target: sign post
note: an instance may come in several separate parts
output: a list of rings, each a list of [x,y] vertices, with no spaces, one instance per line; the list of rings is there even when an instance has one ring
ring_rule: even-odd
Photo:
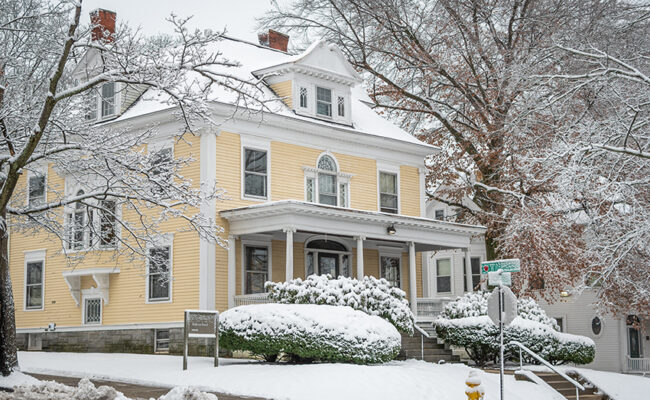
[[[518,272],[520,267],[518,258],[513,260],[501,260],[482,263],[481,273],[489,275],[489,284],[497,286],[488,299],[488,315],[493,322],[499,326],[500,348],[500,399],[504,400],[504,356],[503,333],[504,325],[508,325],[513,321],[517,314],[517,299],[508,286],[511,284],[510,272]]]
[[[198,310],[186,310],[184,314],[184,345],[183,370],[187,370],[188,348],[188,344],[189,338],[215,338],[214,366],[218,368],[219,336],[219,324],[218,311]]]

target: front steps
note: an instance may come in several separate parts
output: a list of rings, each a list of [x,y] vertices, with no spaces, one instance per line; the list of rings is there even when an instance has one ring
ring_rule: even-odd
[[[550,386],[558,392],[568,400],[576,400],[576,388],[569,382],[556,373],[550,372],[534,372],[538,377],[542,379]],[[607,400],[606,396],[597,392],[597,388],[591,387],[586,387],[585,382],[579,382],[585,387],[585,391],[579,391],[579,398],[582,400]],[[575,377],[571,376],[573,378],[577,380]]]
[[[412,337],[402,333],[402,348],[397,358],[398,360],[415,359],[437,363],[441,361],[448,362],[460,362],[460,357],[453,354],[451,349],[443,343],[440,343],[435,337],[435,331],[431,326],[431,330],[425,329],[431,338],[423,337],[417,329]]]

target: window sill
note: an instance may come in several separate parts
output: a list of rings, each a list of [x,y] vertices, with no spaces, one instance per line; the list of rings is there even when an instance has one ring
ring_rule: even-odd
[[[40,307],[42,308],[24,308],[23,311],[28,312],[40,311],[44,311],[44,307]]]
[[[244,195],[240,198],[243,200],[251,201],[262,202],[270,201],[271,200],[267,197],[261,197],[248,195]]]
[[[162,299],[147,299],[145,302],[145,304],[159,304],[172,303],[172,299],[170,298],[166,298]]]

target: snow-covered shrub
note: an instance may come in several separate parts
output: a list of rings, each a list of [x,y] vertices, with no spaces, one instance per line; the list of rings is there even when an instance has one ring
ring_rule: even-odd
[[[350,362],[364,364],[390,361],[399,353],[401,345],[401,336],[395,327],[378,316],[371,316],[349,307],[305,304],[259,304],[236,307],[228,310],[220,314],[220,345],[227,349],[249,351],[271,361],[282,354],[296,361]]]
[[[340,277],[335,279],[328,275],[312,275],[304,280],[299,278],[285,282],[267,282],[266,287],[272,300],[279,303],[290,304],[323,304],[337,306],[348,306],[371,315],[376,315],[385,319],[391,323],[402,333],[413,334],[414,317],[403,290],[393,287],[386,280],[367,276],[360,280],[354,278]]]
[[[80,380],[77,387],[69,386],[51,381],[43,381],[35,384],[15,386],[13,393],[6,393],[9,399],[34,400],[130,400],[121,393],[111,387],[105,386],[96,387],[87,379],[85,378]],[[1,391],[0,393],[0,399],[4,398]]]
[[[518,341],[548,361],[556,364],[567,362],[582,364],[590,363],[595,355],[595,343],[586,337],[558,332],[559,328],[555,320],[547,316],[543,309],[531,298],[518,299],[518,315],[512,323],[504,329],[504,343],[508,344],[512,340]],[[487,302],[490,292],[471,292],[446,305],[439,318],[434,321],[438,335],[449,344],[464,347],[473,361],[480,365],[496,360],[499,350],[499,329],[487,315]],[[512,359],[518,359],[519,355],[518,347],[510,345],[506,347],[506,356]],[[524,356],[526,362],[535,362],[530,357]]]

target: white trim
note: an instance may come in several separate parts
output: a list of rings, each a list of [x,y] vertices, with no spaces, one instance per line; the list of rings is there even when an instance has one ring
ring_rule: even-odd
[[[420,217],[426,217],[426,203],[427,199],[426,182],[426,170],[423,168],[418,168],[420,196]]]
[[[239,134],[240,138],[240,195],[242,200],[247,200],[260,202],[271,201],[271,147],[269,139],[240,132]],[[254,196],[245,194],[245,151],[246,149],[266,152],[266,161],[267,165],[266,178],[266,196],[262,197]]]
[[[215,309],[216,305],[216,244],[210,241],[205,238],[201,237],[199,245],[199,308],[209,310]],[[200,136],[200,181],[203,190],[209,193],[214,187],[216,183],[216,134],[212,133],[205,133]],[[216,221],[216,199],[212,197],[203,200],[200,206],[200,212],[202,216],[208,220]]]
[[[82,326],[97,326],[103,324],[103,309],[104,305],[102,299],[102,295],[100,291],[95,288],[91,288],[82,290],[82,297],[81,301],[82,309]],[[86,301],[95,299],[99,300],[100,308],[100,319],[98,323],[86,323]]]
[[[27,312],[38,311],[43,311],[45,302],[45,280],[46,282],[45,268],[46,250],[35,250],[31,251],[24,251],[24,264],[23,294],[23,311]],[[42,280],[41,284],[42,288],[41,299],[42,303],[40,308],[27,308],[27,264],[35,262],[41,262],[42,267],[42,271],[41,276]]]
[[[434,290],[433,292],[436,296],[439,295],[449,295],[454,293],[454,254],[445,255],[440,257],[434,257],[434,263],[433,270],[435,279],[432,285]],[[437,264],[439,260],[450,260],[450,291],[442,292],[438,292],[437,281],[438,275],[437,268]]]
[[[30,197],[29,195],[30,191],[30,178],[34,176],[44,176],[44,194],[43,203],[47,203],[48,183],[48,164],[42,165],[38,165],[32,166],[30,170],[28,170],[27,179],[27,184],[26,201],[25,205],[29,207]]]
[[[268,252],[267,259],[268,257],[267,274],[267,280],[272,280],[272,237],[269,236],[268,240],[260,238],[250,239],[241,239],[241,292],[244,296],[246,293],[246,247],[266,247]]]
[[[111,325],[91,325],[69,326],[56,326],[55,332],[95,331],[105,330],[109,331],[114,330],[145,329],[158,329],[181,328],[184,326],[182,321],[177,322],[147,323],[143,323]],[[47,327],[39,327],[37,328],[17,328],[16,333],[41,333],[47,330]]]
[[[145,304],[156,304],[173,303],[173,258],[174,254],[173,245],[173,235],[170,239],[169,235],[165,235],[166,237],[155,244],[147,246],[147,259],[145,264],[146,268],[145,281]],[[149,253],[152,248],[165,247],[169,246],[169,299],[162,299],[158,300],[149,298]]]

